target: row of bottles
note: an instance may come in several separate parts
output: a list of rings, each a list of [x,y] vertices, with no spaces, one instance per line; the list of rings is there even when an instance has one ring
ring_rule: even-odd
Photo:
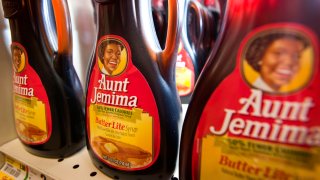
[[[178,52],[176,66],[176,84],[181,101],[184,104],[188,104],[190,100],[195,84],[208,56],[214,45],[214,41],[216,40],[220,25],[221,19],[221,9],[219,1],[211,0],[207,0],[204,2],[200,2],[197,0],[186,0],[183,8],[182,33],[179,42]],[[157,36],[160,42],[161,48],[166,39],[167,17],[167,1],[161,0],[153,0],[152,2],[154,23],[157,31]]]
[[[109,177],[116,179],[172,179],[179,153],[179,178],[183,180],[194,179],[319,179],[319,109],[319,53],[318,40],[320,29],[314,18],[319,16],[317,8],[320,4],[317,0],[302,1],[298,0],[242,0],[199,1],[191,0],[182,1],[174,0],[162,1],[94,0],[97,32],[94,49],[89,63],[85,94],[72,64],[72,35],[66,0],[43,0],[39,1],[25,0],[2,0],[5,16],[9,19],[12,39],[13,81],[13,99],[17,134],[29,153],[45,157],[66,157],[72,155],[85,145],[94,165]],[[181,103],[190,103],[185,117],[181,123]],[[177,80],[190,78],[179,85]],[[182,133],[178,128],[183,122]],[[179,71],[188,75],[176,75]],[[178,94],[181,88],[185,94]]]
[[[159,45],[153,26],[145,26],[153,24],[151,4],[140,1],[130,2],[126,0],[114,1],[106,0],[93,2],[96,9],[97,41],[89,65],[87,77],[86,92],[83,93],[80,81],[72,63],[72,40],[70,16],[66,0],[43,0],[39,1],[21,0],[14,1],[2,0],[5,17],[9,19],[12,43],[11,47],[13,70],[13,101],[16,129],[19,138],[27,151],[35,155],[50,158],[58,158],[70,156],[86,145],[93,162],[100,170],[113,178],[127,179],[134,178],[149,179],[156,176],[162,179],[168,179],[172,177],[176,166],[179,142],[179,126],[182,110],[179,97],[175,86],[174,71],[178,40],[180,36],[180,19],[177,0],[169,0],[168,5],[168,12],[167,39],[163,50]]]

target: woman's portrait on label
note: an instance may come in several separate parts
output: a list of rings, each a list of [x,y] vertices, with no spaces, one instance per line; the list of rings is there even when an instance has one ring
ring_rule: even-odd
[[[127,63],[127,52],[124,45],[119,41],[115,39],[110,39],[106,39],[101,41],[101,42],[98,46],[98,50],[97,50],[99,61],[99,67],[102,73],[107,75],[110,76],[114,76],[118,75],[122,73],[126,67]]]
[[[267,31],[260,33],[251,40],[248,41],[247,47],[242,57],[246,61],[243,69],[247,82],[253,87],[269,93],[286,93],[298,90],[308,83],[313,71],[312,66],[314,59],[312,45],[305,35],[296,31],[291,31],[287,29],[277,29],[272,31]],[[255,73],[249,73],[249,68],[256,73],[255,78],[250,77]]]
[[[12,56],[13,68],[15,72],[20,72],[24,69],[25,63],[25,54],[21,48],[15,45],[13,45],[11,49],[12,51]]]

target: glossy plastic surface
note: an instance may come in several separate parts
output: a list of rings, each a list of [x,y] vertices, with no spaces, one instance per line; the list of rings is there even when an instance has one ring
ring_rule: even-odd
[[[66,4],[63,5],[64,11],[59,6],[54,8],[50,1],[46,0],[37,1],[27,0],[19,0],[20,5],[17,12],[13,14],[11,13],[7,14],[7,18],[9,18],[12,42],[17,42],[23,45],[28,55],[29,64],[36,72],[40,78],[47,94],[51,110],[52,128],[52,134],[49,140],[43,144],[36,145],[24,144],[24,147],[31,153],[39,156],[55,158],[70,156],[80,149],[85,145],[84,116],[83,101],[84,99],[81,85],[72,63],[72,42],[68,41],[63,42],[70,49],[58,52],[57,41],[65,41],[57,39],[57,34],[61,37],[61,33],[70,37],[71,29],[63,30],[54,30],[61,28],[60,24],[56,25],[54,15],[61,18],[68,18],[62,21],[69,23],[69,14],[62,15],[61,13],[68,13]],[[7,6],[3,0],[4,12],[13,8],[10,4]]]

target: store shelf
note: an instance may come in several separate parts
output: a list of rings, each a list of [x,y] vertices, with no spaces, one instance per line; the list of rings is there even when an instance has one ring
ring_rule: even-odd
[[[52,159],[35,156],[26,151],[21,143],[18,138],[14,140],[9,142],[5,144],[0,147],[0,151],[6,155],[12,157],[33,169],[42,173],[42,177],[46,175],[46,179],[58,179],[65,180],[69,179],[70,180],[75,179],[79,180],[86,179],[84,180],[110,179],[96,168],[93,164],[90,158],[86,148],[84,148],[77,153],[68,158],[62,159]]]
[[[27,166],[34,171],[39,173],[37,178],[29,178],[32,179],[49,179],[74,180],[98,180],[102,179],[106,180],[110,179],[94,166],[85,147],[75,154],[70,157],[62,159],[55,159],[39,157],[31,154],[25,150],[20,140],[16,138],[13,140],[0,146],[0,152],[9,157],[13,158],[18,161]],[[184,118],[188,105],[184,104],[182,106],[183,110],[182,119]],[[178,177],[178,171],[177,170],[173,176]],[[179,126],[182,127],[182,121]],[[43,178],[44,175],[47,178]]]

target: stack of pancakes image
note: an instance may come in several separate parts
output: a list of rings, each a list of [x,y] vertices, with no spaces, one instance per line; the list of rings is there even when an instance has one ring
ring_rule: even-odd
[[[26,140],[32,142],[38,142],[43,140],[47,138],[47,136],[46,132],[42,130],[38,127],[34,125],[20,120],[16,120],[16,126],[18,133],[23,140]]]
[[[148,152],[139,147],[114,140],[110,139],[99,136],[94,138],[92,142],[94,150],[97,153],[110,163],[116,166],[120,166],[133,168],[137,168],[141,167],[146,166],[152,161],[152,157],[151,153]]]

